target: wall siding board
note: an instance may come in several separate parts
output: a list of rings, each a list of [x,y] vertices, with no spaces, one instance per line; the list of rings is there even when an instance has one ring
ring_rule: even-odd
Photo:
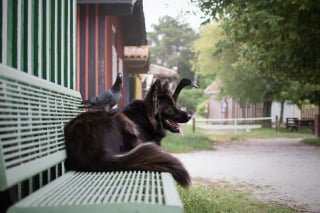
[[[21,43],[20,50],[21,48],[20,63],[20,69],[25,72],[27,72],[28,68],[28,2],[23,0],[21,0],[21,33],[20,37],[21,39]]]
[[[2,49],[1,54],[2,62],[3,64],[7,64],[7,42],[8,44],[7,37],[7,20],[6,22],[8,15],[8,8],[7,10],[8,5],[6,4],[8,4],[7,0],[2,0],[2,25],[1,27],[2,31],[1,36],[2,34]]]
[[[32,47],[32,17],[33,7],[32,0],[28,0],[27,3],[27,11],[28,9],[27,18],[27,73],[32,74],[33,74],[32,69],[32,54],[33,52]]]
[[[42,63],[43,63],[42,59],[43,54],[42,53],[43,43],[43,39],[42,35],[43,31],[42,32],[43,24],[43,20],[42,15],[43,7],[42,2],[43,4],[43,0],[38,0],[38,17],[37,15],[38,21],[38,27],[36,27],[37,33],[38,38],[37,39],[38,46],[36,47],[35,47],[38,51],[36,56],[38,63],[37,62],[37,67],[38,77],[43,78],[42,67]]]
[[[55,49],[56,57],[56,66],[55,64],[57,76],[56,77],[56,83],[60,85],[62,84],[62,77],[61,72],[58,71],[61,70],[62,70],[62,64],[61,55],[63,54],[62,51],[61,45],[63,44],[62,39],[62,33],[63,29],[62,24],[62,3],[60,0],[56,0],[57,4],[57,12],[56,10],[57,16],[56,25],[55,27],[57,35],[56,38],[56,45]]]
[[[4,19],[3,16],[3,0],[0,0],[0,63],[2,63],[2,52],[3,48],[2,50],[3,34],[2,36],[3,28],[2,30],[3,23],[2,23]]]
[[[95,56],[96,58],[95,52],[96,54],[95,47],[96,38],[95,35],[95,5],[93,4],[89,4],[88,7],[88,11],[87,16],[88,14],[88,20],[89,24],[87,26],[87,30],[88,30],[87,34],[88,38],[87,37],[88,44],[87,42],[88,48],[88,65],[87,63],[88,69],[88,83],[88,97],[92,97],[96,95],[95,90],[96,81],[95,74]]]
[[[49,14],[45,13],[47,12],[47,2],[46,0],[42,0],[42,7],[40,12],[42,19],[41,39],[42,40],[40,48],[41,48],[41,55],[40,53],[41,60],[42,64],[41,62],[40,70],[42,74],[41,74],[43,79],[47,79],[47,70],[46,72],[47,66],[46,67],[47,61],[47,40],[46,42],[47,36],[47,19],[49,18]]]
[[[64,51],[65,55],[63,56],[68,60],[64,60],[64,70],[68,70],[70,67],[70,60],[67,59],[70,59],[70,43],[71,45],[70,38],[70,1],[64,1],[65,5],[64,6],[65,10],[64,23],[64,39],[65,37],[64,44]],[[68,88],[70,88],[70,72],[65,72],[64,75],[64,86]]]
[[[31,27],[32,31],[31,37],[32,36],[31,40],[32,56],[31,61],[32,59],[32,72],[34,76],[38,76],[39,78],[38,67],[39,63],[38,56],[39,52],[38,45],[38,40],[39,18],[38,9],[39,5],[39,1],[37,0],[33,0],[32,3],[32,14],[31,12],[32,19],[32,23]]]
[[[74,70],[74,72],[69,72],[70,76],[70,88],[76,88],[76,77],[77,79],[76,72],[77,74],[76,67],[77,48],[76,43],[76,19],[76,12],[77,8],[76,5],[76,1],[72,2],[71,0],[70,5],[70,10],[69,8],[70,14],[70,33],[69,35],[70,41],[69,40],[70,45],[70,57],[69,55],[70,63],[70,70]]]
[[[44,14],[45,12],[46,18],[46,33],[45,37],[46,37],[45,41],[46,45],[45,50],[46,63],[45,64],[46,80],[50,81],[51,67],[51,50],[50,52],[51,46],[51,20],[52,16],[50,6],[51,6],[50,2],[52,1],[48,0],[45,0],[46,8]]]
[[[76,29],[76,10],[76,0],[0,0],[0,63],[17,69],[38,77],[61,85],[75,90],[75,69],[76,47],[75,43]]]
[[[105,48],[106,50],[105,43],[105,32],[104,28],[105,26],[105,22],[104,24],[105,17],[100,15],[98,18],[98,29],[99,27],[98,44],[98,93],[100,93],[104,91],[105,89]],[[99,11],[98,12],[99,14],[103,14],[103,8],[101,7],[99,7]]]
[[[7,43],[6,49],[7,47],[6,55],[6,59],[4,60],[7,65],[12,66],[12,62],[13,46],[13,29],[14,31],[13,24],[13,20],[14,10],[13,12],[14,2],[12,1],[8,1],[7,4],[7,15],[5,21],[7,18],[7,27],[6,31]]]
[[[79,67],[78,65],[79,73],[80,85],[80,91],[83,97],[84,98],[88,98],[84,95],[86,94],[85,89],[86,82],[84,77],[82,76],[85,76],[85,58],[86,56],[85,45],[79,45],[80,56]],[[81,41],[85,41],[85,20],[86,22],[85,11],[86,9],[84,5],[78,5],[79,9],[79,14],[78,12],[79,20],[78,24],[79,30],[79,35],[78,33],[79,38],[79,42]]]
[[[17,65],[17,69],[20,70],[21,70],[21,54],[22,56],[21,49],[21,42],[22,32],[21,34],[22,28],[21,26],[22,22],[22,0],[17,0],[17,60],[16,58]]]

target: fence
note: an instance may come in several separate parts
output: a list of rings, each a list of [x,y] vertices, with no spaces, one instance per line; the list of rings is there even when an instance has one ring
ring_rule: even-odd
[[[257,125],[257,121],[273,120],[272,119],[272,117],[260,117],[256,118],[237,118],[217,119],[199,119],[193,118],[192,122],[193,128],[193,132],[195,132],[196,126],[196,124],[200,125],[198,124],[204,122],[208,125],[204,126],[202,125],[203,128],[210,129],[217,129],[217,124],[221,124],[219,126],[220,130],[222,124],[225,128],[223,129],[233,129],[233,133],[237,133],[239,129],[244,129],[261,128],[261,125]],[[247,126],[249,125],[247,124],[255,124],[253,125]],[[242,125],[245,124],[247,125]]]

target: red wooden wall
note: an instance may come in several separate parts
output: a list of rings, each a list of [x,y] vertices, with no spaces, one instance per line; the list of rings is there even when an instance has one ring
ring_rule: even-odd
[[[98,95],[101,92],[111,87],[113,83],[112,80],[112,26],[116,29],[116,33],[117,65],[119,72],[119,59],[123,59],[123,52],[124,48],[123,43],[123,35],[120,16],[105,16],[103,9],[97,4],[78,4],[77,9],[77,89],[82,95],[83,99],[87,99],[90,97]],[[124,98],[123,98],[119,105],[123,103]],[[124,63],[121,71],[123,72],[124,68]]]

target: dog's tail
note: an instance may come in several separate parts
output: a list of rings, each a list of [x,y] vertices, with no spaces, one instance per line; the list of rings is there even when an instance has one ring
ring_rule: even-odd
[[[174,178],[180,185],[184,187],[188,187],[191,182],[190,177],[187,171],[179,160],[170,154],[165,152],[162,148],[157,145],[153,143],[144,143],[139,145],[133,149],[129,152],[121,155],[115,155],[107,159],[103,159],[108,163],[104,165],[109,165],[105,170],[110,170],[110,162],[111,163],[113,170],[131,171],[132,170],[149,171],[164,172],[168,172],[172,174]]]

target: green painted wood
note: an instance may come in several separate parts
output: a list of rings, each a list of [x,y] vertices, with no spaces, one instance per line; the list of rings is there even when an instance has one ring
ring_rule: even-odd
[[[62,212],[78,213],[87,212],[94,212],[123,213],[128,212],[151,213],[183,213],[183,208],[182,203],[176,190],[172,176],[168,173],[143,172],[132,171],[130,172],[97,172],[93,173],[81,172],[69,172],[43,188],[27,197],[9,209],[9,213],[22,212],[30,213],[45,212],[59,213]],[[164,193],[171,190],[169,195]],[[168,189],[170,187],[174,188]]]
[[[2,171],[0,177],[0,182],[4,184],[0,189],[5,189],[42,171],[64,160],[65,158],[63,128],[65,123],[84,110],[79,109],[80,103],[82,99],[80,93],[35,77],[0,64],[0,127],[0,153],[2,153],[0,165]]]
[[[13,41],[14,43],[13,36],[13,26],[14,6],[14,2],[12,1],[7,1],[7,8],[2,8],[6,10],[7,10],[7,47],[7,60],[3,63],[10,65],[8,66],[12,66],[12,56],[13,50],[12,52],[13,46]]]
[[[45,79],[50,79],[50,81],[69,88],[75,89],[75,60],[76,56],[75,35],[75,28],[76,0],[70,0],[63,1],[57,0],[24,0],[20,1],[16,0],[1,0],[0,5],[0,47],[1,51],[0,56],[0,61],[9,66]]]
[[[47,68],[46,64],[50,62],[47,61],[47,43],[46,41],[47,37],[47,33],[50,33],[48,32],[47,31],[47,19],[49,19],[50,15],[51,14],[47,14],[46,7],[47,9],[47,1],[45,0],[41,0],[42,2],[42,9],[41,13],[42,21],[42,29],[41,34],[42,38],[42,48],[41,46],[42,51],[42,55],[40,55],[42,62],[41,70],[43,79],[48,79],[47,72]]]
[[[30,45],[32,55],[31,56],[31,61],[28,63],[31,63],[31,73],[35,76],[39,76],[38,69],[38,15],[39,17],[38,11],[38,7],[39,5],[38,0],[30,0],[31,2],[31,26],[31,47]]]
[[[21,62],[20,67],[22,71],[27,72],[28,66],[28,25],[28,8],[27,1],[21,1],[21,42],[21,47],[20,45],[21,51],[20,60]]]
[[[55,14],[56,9],[55,7],[56,1],[51,1],[50,14],[50,20],[51,18],[50,25],[50,53],[51,57],[50,64],[50,81],[52,82],[56,82],[55,73],[56,60],[55,57],[56,57],[55,52],[56,47],[55,42],[56,33],[55,29],[56,19],[56,12]]]
[[[3,25],[2,23],[3,21],[3,0],[0,0],[0,63],[2,63],[2,50],[3,46],[2,48],[3,37],[2,32],[3,34],[3,27],[2,29]]]

